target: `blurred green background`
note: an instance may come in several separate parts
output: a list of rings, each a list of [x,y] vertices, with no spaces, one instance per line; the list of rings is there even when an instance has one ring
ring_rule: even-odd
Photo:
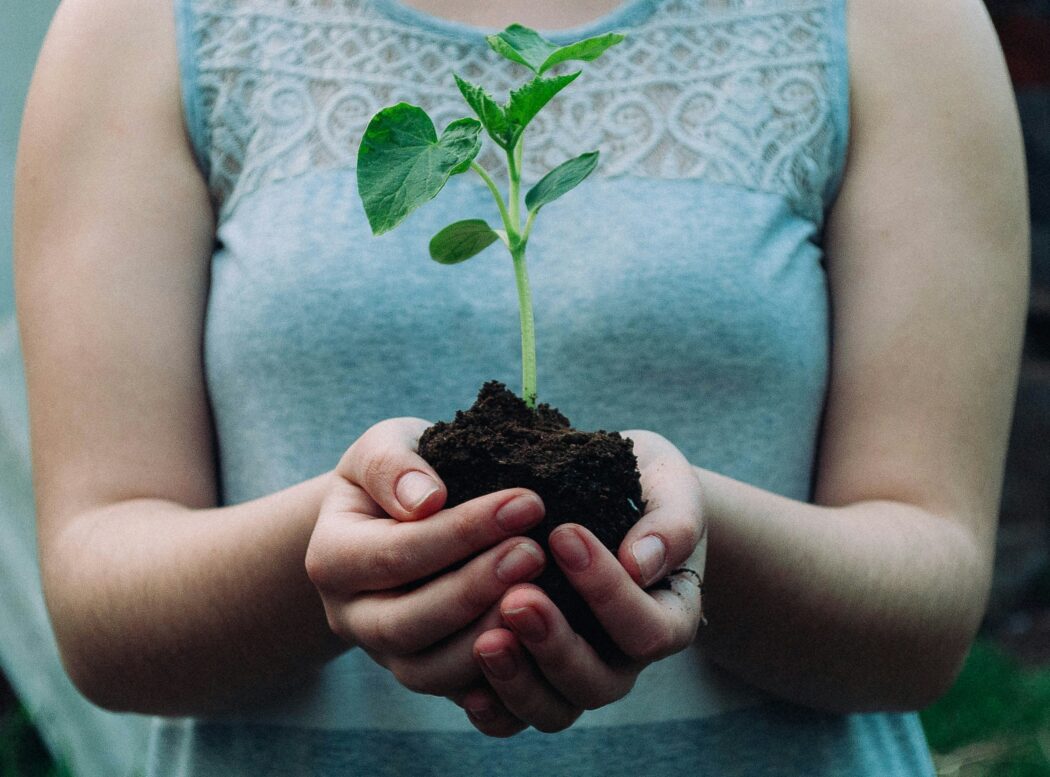
[[[1023,370],[1004,492],[995,586],[985,626],[957,683],[945,698],[922,715],[940,775],[960,777],[1050,777],[1050,463],[1050,286],[1050,2],[1046,0],[1006,0],[988,3],[1008,57],[1021,112],[1029,164],[1033,222],[1033,290]],[[58,0],[0,0],[0,323],[13,312],[11,281],[11,204],[13,168],[21,110],[36,54]],[[10,684],[19,686],[18,678],[0,676],[0,777],[75,774],[75,764],[55,764]],[[0,629],[18,629],[18,623],[2,623]]]

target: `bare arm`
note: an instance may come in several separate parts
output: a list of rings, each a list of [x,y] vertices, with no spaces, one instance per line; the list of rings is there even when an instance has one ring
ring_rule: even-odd
[[[42,52],[28,102],[17,168],[16,215],[16,282],[30,402],[42,572],[46,595],[64,660],[74,680],[93,701],[113,708],[175,713],[223,704],[244,689],[291,670],[316,665],[338,651],[315,590],[305,575],[303,559],[325,485],[323,477],[250,504],[216,510],[212,434],[202,375],[200,342],[214,224],[206,189],[191,155],[182,125],[170,4],[68,0],[60,8]]]
[[[403,684],[419,692],[458,696],[485,681],[470,652],[476,634],[498,622],[497,602],[510,586],[536,577],[545,561],[537,544],[520,536],[544,515],[541,501],[518,488],[496,493],[441,511],[446,492],[431,468],[414,451],[424,420],[395,418],[376,424],[351,445],[329,473],[247,504],[217,508],[211,426],[200,361],[204,311],[214,230],[209,200],[183,131],[170,5],[117,0],[65,0],[45,44],[29,100],[18,163],[16,231],[17,293],[28,380],[42,573],[47,602],[66,668],[88,698],[111,709],[167,714],[192,714],[241,705],[275,682],[287,682],[352,646],[361,648]]]
[[[1023,158],[1015,106],[993,32],[980,3],[855,1],[850,10],[853,128],[846,180],[829,222],[826,241],[833,306],[832,374],[816,484],[816,505],[800,504],[701,470],[710,531],[706,605],[712,626],[703,632],[703,646],[715,659],[759,686],[802,703],[833,709],[914,708],[928,704],[951,683],[983,614],[991,574],[996,518],[1027,294],[1028,227]]]

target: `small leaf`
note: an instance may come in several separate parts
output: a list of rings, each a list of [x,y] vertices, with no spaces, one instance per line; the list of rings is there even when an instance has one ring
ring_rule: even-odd
[[[539,74],[542,65],[559,47],[546,40],[533,30],[518,24],[512,24],[503,31],[495,35],[488,36],[487,41],[495,51],[506,58],[519,63]]]
[[[519,88],[511,92],[506,109],[506,115],[509,121],[517,126],[519,132],[524,129],[540,110],[559,92],[580,75],[580,71],[570,74],[548,78],[536,77]]]
[[[449,124],[439,139],[431,119],[421,108],[404,102],[382,110],[373,117],[366,130],[359,149],[357,164],[358,189],[373,233],[378,235],[393,229],[413,211],[437,195],[451,176],[466,171],[482,146],[479,136],[482,126],[477,120],[469,118],[458,119]]]
[[[578,156],[563,163],[544,176],[527,194],[525,200],[526,206],[530,212],[536,212],[543,206],[557,199],[581,183],[595,168],[598,162],[599,152],[595,151]]]
[[[472,219],[456,222],[444,228],[431,239],[429,246],[431,258],[442,264],[455,264],[466,260],[481,252],[500,237],[483,219]]]
[[[624,40],[626,36],[616,33],[608,33],[603,35],[583,40],[560,48],[549,56],[542,64],[538,72],[541,74],[558,64],[567,61],[592,61],[598,58],[608,49]]]
[[[466,81],[454,74],[455,80],[463,97],[474,111],[493,140],[503,148],[507,148],[513,138],[515,128],[511,126],[504,108],[497,103],[483,88]]]
[[[568,61],[593,61],[602,55],[608,48],[625,40],[622,34],[608,33],[563,46],[558,46],[545,39],[533,30],[515,23],[498,34],[488,36],[487,41],[495,51],[506,58],[524,65],[539,76],[555,65]]]

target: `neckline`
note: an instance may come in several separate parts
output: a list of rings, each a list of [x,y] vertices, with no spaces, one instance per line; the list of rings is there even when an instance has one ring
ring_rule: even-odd
[[[394,21],[454,37],[482,42],[486,36],[499,32],[501,28],[487,28],[434,15],[397,0],[371,0],[374,7],[385,16]],[[619,27],[628,26],[652,10],[655,0],[625,0],[618,7],[588,22],[571,27],[551,30],[539,29],[541,35],[555,43],[564,44],[588,37],[614,31]]]

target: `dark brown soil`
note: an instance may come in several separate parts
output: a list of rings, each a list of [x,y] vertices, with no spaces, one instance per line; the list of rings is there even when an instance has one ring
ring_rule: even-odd
[[[559,411],[543,403],[533,410],[501,383],[485,383],[471,409],[457,412],[454,422],[439,422],[425,432],[419,443],[419,452],[436,470],[448,488],[447,506],[452,506],[504,488],[523,487],[535,491],[545,504],[545,520],[528,534],[547,551],[547,538],[555,526],[569,522],[586,526],[615,555],[622,539],[644,510],[637,462],[631,441],[614,432],[584,432],[575,430]],[[548,565],[535,582],[544,589],[565,615],[573,628],[604,656],[612,659],[618,652],[592,613],[568,582],[548,552]]]

